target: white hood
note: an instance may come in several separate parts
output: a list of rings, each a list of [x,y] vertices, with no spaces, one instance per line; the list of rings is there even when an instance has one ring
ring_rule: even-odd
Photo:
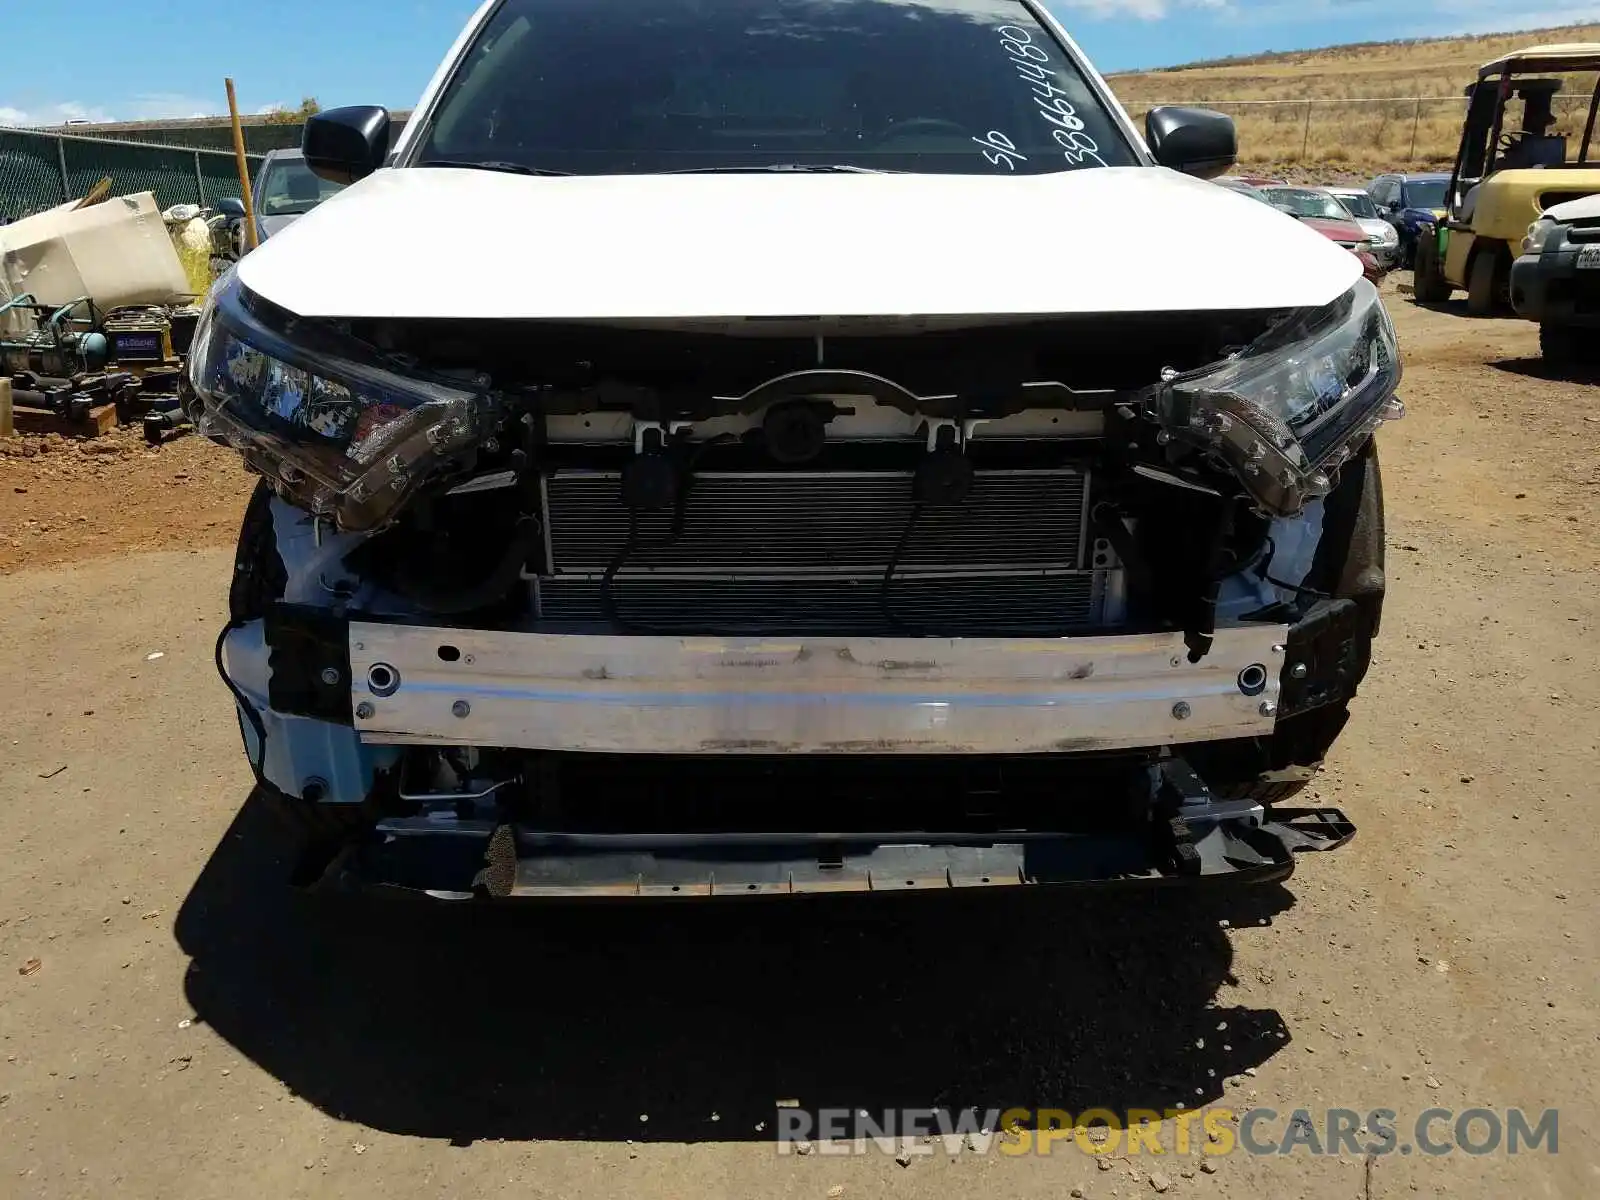
[[[1007,177],[898,174],[708,174],[548,178],[449,168],[387,169],[333,197],[241,261],[238,275],[246,287],[292,312],[305,316],[405,318],[655,320],[701,317],[1064,314],[1297,307],[1327,303],[1352,286],[1362,273],[1356,258],[1311,229],[1251,198],[1161,168],[1129,167]]]
[[[1557,222],[1563,222],[1600,217],[1600,195],[1592,195],[1556,204],[1542,211],[1542,216]]]

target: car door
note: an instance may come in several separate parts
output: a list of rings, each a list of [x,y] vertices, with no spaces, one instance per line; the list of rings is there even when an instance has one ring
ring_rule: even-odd
[[[1401,223],[1397,206],[1400,198],[1401,184],[1395,176],[1381,177],[1371,190],[1374,202],[1382,218],[1390,224],[1398,229]]]

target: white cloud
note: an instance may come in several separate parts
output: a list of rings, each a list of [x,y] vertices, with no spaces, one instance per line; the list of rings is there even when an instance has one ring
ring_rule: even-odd
[[[110,121],[155,120],[215,115],[223,106],[214,105],[201,98],[177,93],[148,93],[135,96],[120,104],[110,107],[69,100],[28,106],[0,104],[0,125],[25,126],[52,126],[74,121],[106,122]]]
[[[1561,4],[1532,11],[1513,11],[1477,0],[1438,0],[1434,8],[1440,15],[1441,24],[1434,35],[1471,34],[1547,29],[1576,24],[1600,22],[1600,4],[1590,3]]]
[[[24,126],[45,125],[57,125],[76,120],[103,121],[114,119],[105,109],[72,101],[23,108],[15,106],[0,105],[0,123]]]

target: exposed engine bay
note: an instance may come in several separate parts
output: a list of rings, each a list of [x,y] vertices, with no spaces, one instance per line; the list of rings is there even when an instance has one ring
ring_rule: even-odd
[[[947,322],[784,323],[727,323],[719,331],[576,327],[461,328],[452,323],[352,323],[350,334],[432,376],[472,369],[506,397],[503,423],[464,457],[464,467],[414,498],[346,560],[354,575],[435,615],[494,610],[497,621],[544,632],[1054,636],[1110,629],[1194,628],[1202,639],[1211,619],[1206,585],[1262,553],[1268,523],[1233,502],[1231,479],[1197,462],[1175,463],[1134,406],[1161,379],[1153,362],[1184,371],[1259,337],[1270,316],[1230,314],[1227,319],[1136,319],[1114,326],[1052,321],[950,328]]]
[[[223,327],[205,330],[192,403],[202,432],[238,448],[278,496],[257,512],[266,540],[241,555],[233,627],[221,646],[263,787],[286,807],[357,815],[382,836],[347,846],[366,872],[424,878],[401,850],[446,822],[473,847],[443,893],[619,894],[647,877],[673,892],[830,890],[895,874],[908,886],[1238,871],[1281,876],[1291,851],[1340,845],[1351,833],[1341,816],[1314,810],[1273,817],[1266,800],[1296,791],[1336,735],[1365,666],[1382,590],[1381,563],[1351,532],[1374,515],[1368,426],[1309,466],[1271,471],[1267,448],[1217,409],[1172,406],[1178,384],[1244,360],[1305,323],[1303,313],[1044,321],[919,319],[576,325],[299,321],[251,298],[243,305],[264,329],[441,398],[414,409],[292,367]],[[890,818],[891,789],[827,816],[764,814],[765,832],[726,790],[754,787],[770,797],[808,771],[840,798],[868,779],[902,781],[952,755],[962,764],[954,792]],[[1016,788],[1110,786],[1132,806],[1027,819]],[[645,779],[695,804],[624,801]],[[572,808],[573,790],[593,787],[609,799]],[[1142,867],[1154,819],[1161,865]]]

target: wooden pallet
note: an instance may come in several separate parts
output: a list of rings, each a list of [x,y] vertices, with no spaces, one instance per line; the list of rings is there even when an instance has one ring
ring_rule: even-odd
[[[50,410],[17,405],[13,406],[12,419],[17,434],[34,434],[57,433],[67,436],[96,437],[114,429],[118,423],[115,404],[108,403],[91,408],[86,418],[74,420]]]

